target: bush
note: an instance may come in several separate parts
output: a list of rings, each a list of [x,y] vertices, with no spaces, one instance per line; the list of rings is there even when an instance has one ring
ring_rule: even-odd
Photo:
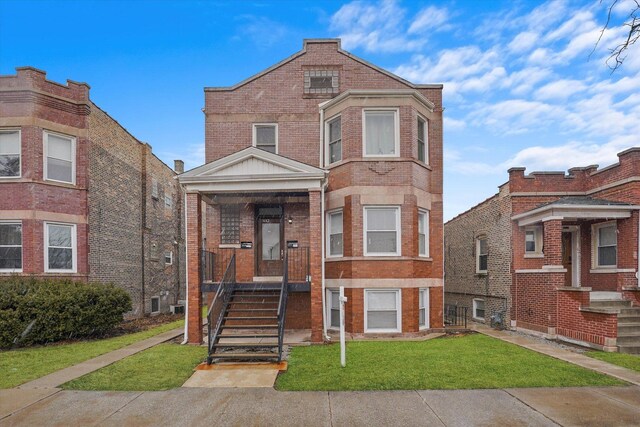
[[[123,320],[123,314],[131,309],[131,299],[127,292],[113,285],[79,283],[68,280],[40,279],[21,277],[12,277],[0,281],[0,348],[48,343],[67,339],[103,336]]]

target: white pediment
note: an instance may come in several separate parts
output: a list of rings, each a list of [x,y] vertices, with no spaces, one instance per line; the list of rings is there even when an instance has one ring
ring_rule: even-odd
[[[300,170],[289,167],[251,155],[238,161],[237,162],[219,167],[202,174],[199,176],[231,176],[254,175],[267,175],[293,173],[300,172]]]

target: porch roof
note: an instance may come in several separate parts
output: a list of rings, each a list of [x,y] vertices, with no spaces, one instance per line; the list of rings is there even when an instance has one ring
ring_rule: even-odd
[[[524,226],[546,221],[551,220],[601,219],[629,218],[633,209],[640,209],[640,206],[621,202],[577,196],[562,198],[552,202],[544,204],[526,212],[512,216],[512,220],[518,221],[518,226]]]
[[[237,192],[286,191],[307,191],[320,188],[328,172],[324,170],[289,158],[253,147],[249,147],[242,150],[190,170],[178,176],[178,180],[185,188],[187,192]]]

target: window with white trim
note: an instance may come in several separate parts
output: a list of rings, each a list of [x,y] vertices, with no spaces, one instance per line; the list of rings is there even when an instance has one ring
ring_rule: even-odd
[[[487,238],[483,236],[476,239],[476,273],[487,273],[488,265],[488,247]]]
[[[400,289],[376,289],[374,290],[365,290],[365,332],[401,332],[401,326]]]
[[[21,176],[21,151],[20,130],[0,130],[0,178],[15,178]]]
[[[615,267],[617,264],[617,227],[615,221],[602,224],[597,224],[593,226],[593,235],[595,238],[595,267]]]
[[[165,260],[165,265],[172,265],[173,261],[173,252],[171,251],[166,251],[164,256]]]
[[[266,151],[273,153],[277,153],[278,137],[278,131],[277,124],[253,124],[253,146]]]
[[[473,318],[477,320],[485,320],[485,301],[482,299],[473,299]]]
[[[328,121],[325,129],[328,149],[328,164],[334,163],[342,160],[342,151],[341,128],[341,117],[339,116]]]
[[[525,228],[525,255],[542,255],[542,226],[529,226]]]
[[[365,242],[364,249],[364,254],[371,256],[381,255],[393,256],[400,255],[400,207],[364,207],[364,238]]]
[[[331,289],[327,289],[326,299],[327,301],[327,309],[328,327],[334,329],[338,329],[340,326],[340,309],[339,294],[339,290]]]
[[[428,122],[424,119],[418,115],[417,122],[417,142],[418,156],[418,160],[423,162],[429,165],[428,134]]]
[[[426,329],[430,327],[429,320],[429,288],[424,288],[419,290],[419,327],[422,329]]]
[[[327,256],[331,257],[334,256],[343,256],[343,213],[341,209],[340,211],[329,212],[327,215]]]
[[[173,204],[173,200],[171,195],[167,194],[165,196],[165,207],[168,208],[172,208]]]
[[[50,223],[45,223],[45,271],[50,272],[76,272],[76,255],[77,251],[76,246],[76,226],[72,224]]]
[[[20,221],[14,222],[0,222],[0,271],[7,272],[20,272],[22,269],[22,224]]]
[[[398,110],[364,110],[364,156],[390,156],[397,157],[399,154]]]
[[[52,133],[48,132],[44,132],[44,151],[45,155],[44,172],[44,179],[54,181],[75,184],[75,138]]]
[[[419,252],[419,256],[425,257],[429,257],[429,211],[423,210],[419,210],[418,217],[418,236]]]

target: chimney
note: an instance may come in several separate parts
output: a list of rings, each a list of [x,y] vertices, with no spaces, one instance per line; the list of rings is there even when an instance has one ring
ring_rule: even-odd
[[[184,162],[181,160],[174,160],[174,170],[177,174],[181,174],[184,173]]]

